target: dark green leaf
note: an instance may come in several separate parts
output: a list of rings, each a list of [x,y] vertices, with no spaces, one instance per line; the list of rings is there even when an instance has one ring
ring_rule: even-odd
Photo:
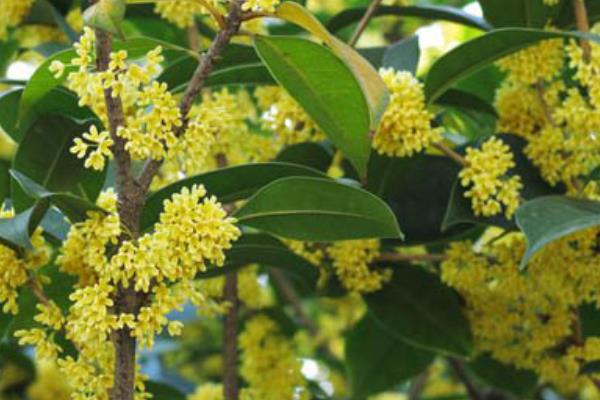
[[[531,371],[520,369],[499,362],[487,355],[481,355],[468,364],[469,368],[481,379],[488,384],[498,389],[509,392],[521,399],[528,399],[532,398],[537,388],[538,377]]]
[[[581,38],[600,42],[600,36],[576,32],[566,32],[520,28],[505,28],[490,32],[464,43],[445,54],[434,63],[430,70],[425,83],[425,93],[429,103],[433,102],[453,85],[462,79],[480,70],[486,66],[502,58],[536,43],[542,40],[558,38]]]
[[[24,89],[19,88],[1,93],[0,96],[0,128],[4,130],[13,140],[18,141],[20,136],[17,126],[17,116],[18,116],[20,100]]]
[[[560,6],[560,12],[559,12],[554,25],[559,28],[566,29],[572,29],[576,27],[576,19],[573,6],[572,1],[562,1],[562,6]],[[587,10],[588,18],[591,24],[600,21],[600,4],[595,0],[585,0],[585,5]]]
[[[456,89],[449,89],[436,100],[436,104],[442,106],[451,107],[464,110],[484,113],[497,118],[497,113],[494,107],[489,103],[477,96],[468,92]]]
[[[549,21],[558,13],[559,7],[545,5],[542,1],[534,0],[478,0],[482,8],[485,19],[496,28],[507,27],[515,27],[544,28]]]
[[[369,134],[371,127],[371,113],[361,86],[348,66],[325,47],[304,39],[289,37],[257,37],[254,42],[259,54],[275,78],[306,111],[332,141],[356,167],[359,172],[365,173],[370,150]]]
[[[186,396],[178,390],[166,384],[154,381],[150,381],[145,383],[146,389],[151,395],[152,393],[152,398],[158,400],[186,400]]]
[[[587,374],[596,374],[600,372],[600,360],[596,360],[598,361],[594,361],[586,363],[580,370],[580,374],[586,375]]]
[[[304,176],[325,177],[319,171],[300,165],[272,162],[274,163],[264,163],[248,164],[220,169],[185,179],[168,186],[151,195],[147,200],[141,218],[141,226],[142,230],[148,229],[156,222],[163,207],[163,202],[168,199],[175,193],[180,192],[182,188],[194,185],[204,185],[208,193],[216,196],[222,203],[228,203],[244,199],[252,195],[266,185],[280,178],[292,176]]]
[[[4,76],[7,69],[19,49],[19,43],[15,40],[9,40],[5,41],[0,41],[0,76]]]
[[[22,349],[15,344],[9,343],[0,343],[0,362],[9,362],[15,365],[21,369],[26,375],[25,380],[31,381],[35,378],[36,374],[36,369],[34,364],[31,358],[22,353]],[[1,334],[2,332],[0,328],[0,339],[2,338]]]
[[[48,20],[47,22],[54,24],[65,34],[71,43],[72,43],[78,40],[78,35],[68,24],[63,16],[52,3],[46,0],[37,0],[34,4],[27,19],[31,22],[44,22],[44,19]]]
[[[418,6],[380,6],[375,13],[375,17],[382,16],[416,17],[431,20],[438,20],[454,22],[482,30],[487,30],[492,29],[490,25],[482,19],[467,13],[457,8],[445,6],[437,6],[422,5]],[[327,25],[328,29],[334,33],[350,25],[359,21],[364,15],[367,10],[363,7],[346,9],[331,19]]]
[[[563,196],[547,196],[528,201],[519,208],[516,213],[516,222],[527,238],[528,249],[521,262],[521,267],[525,267],[532,256],[546,245],[556,240],[571,234],[600,224],[600,202],[581,199],[570,198]]]
[[[472,228],[470,224],[460,225],[453,229],[442,231],[442,223],[453,185],[460,168],[456,163],[446,157],[426,155],[419,155],[408,158],[393,158],[381,156],[374,154],[371,158],[369,169],[367,189],[386,201],[397,217],[405,235],[407,244],[417,244],[428,243],[451,238]]]
[[[98,172],[84,167],[83,162],[74,155],[70,153],[69,149],[73,144],[73,139],[88,130],[88,125],[83,125],[65,117],[55,116],[49,116],[38,119],[25,134],[19,146],[12,167],[50,191],[62,193],[68,192],[92,202],[94,202],[102,188],[106,172]],[[12,198],[14,206],[18,211],[28,207],[34,202],[23,191],[19,185],[12,185]]]
[[[324,145],[318,143],[306,142],[287,147],[278,154],[276,161],[296,164],[305,166],[319,171],[326,172],[331,165],[333,157],[332,151],[328,150]]]
[[[381,290],[365,297],[368,306],[374,317],[392,333],[408,343],[418,347],[461,356],[469,356],[473,349],[473,339],[469,328],[469,324],[462,312],[457,295],[440,281],[439,277],[419,267],[408,265],[396,265],[393,270],[393,280]]]
[[[103,210],[94,204],[88,201],[70,194],[64,193],[54,193],[49,191],[17,170],[11,170],[10,173],[23,190],[27,196],[37,201],[48,201],[55,206],[68,218],[70,222],[74,223],[83,221],[88,218],[88,213],[92,211],[103,212]]]
[[[9,172],[10,168],[10,164],[8,162],[0,160],[0,208],[5,200],[9,197],[10,193],[10,185],[11,181]]]
[[[382,67],[387,68],[392,68],[398,71],[410,71],[414,76],[416,73],[420,58],[419,38],[416,35],[400,41],[388,47],[384,55]]]
[[[329,241],[372,238],[398,238],[402,236],[395,217],[387,205],[377,197],[361,189],[325,179],[302,177],[293,177],[280,179],[266,186],[258,192],[235,214],[240,224],[258,229],[279,236],[291,239],[313,241]]]
[[[389,389],[419,374],[432,362],[435,357],[434,353],[413,347],[391,334],[378,324],[374,318],[368,314],[347,333],[345,347],[345,357],[353,399],[365,399],[372,395]]]
[[[20,213],[11,218],[0,218],[0,243],[5,245],[20,253],[24,250],[32,249],[32,245],[30,241],[30,236],[41,221],[49,206],[47,202],[38,202],[35,206]]]

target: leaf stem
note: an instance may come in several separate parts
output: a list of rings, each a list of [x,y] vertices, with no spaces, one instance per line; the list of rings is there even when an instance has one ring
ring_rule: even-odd
[[[382,2],[382,0],[372,0],[372,1],[359,23],[348,44],[353,47],[357,44],[360,38],[366,29],[373,16],[374,16],[377,9]]]

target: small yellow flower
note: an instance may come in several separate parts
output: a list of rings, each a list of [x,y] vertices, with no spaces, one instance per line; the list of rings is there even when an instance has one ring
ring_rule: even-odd
[[[56,79],[59,79],[64,73],[66,67],[65,64],[57,60],[54,60],[51,64],[49,68],[49,69],[53,74]]]

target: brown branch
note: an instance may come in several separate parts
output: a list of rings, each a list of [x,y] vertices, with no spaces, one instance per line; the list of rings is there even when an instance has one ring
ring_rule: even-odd
[[[376,261],[385,262],[440,262],[446,260],[448,257],[444,254],[413,254],[391,253],[383,253],[378,257]]]
[[[465,370],[463,363],[459,360],[451,357],[447,359],[449,364],[458,380],[460,380],[463,385],[467,391],[470,399],[475,400],[483,400],[484,396],[480,392],[478,388],[473,383]]]
[[[418,400],[429,378],[430,373],[429,368],[419,375],[413,380],[409,389],[408,396],[408,400]]]
[[[224,372],[223,375],[223,390],[224,400],[237,400],[239,396],[238,361],[237,344],[238,322],[238,309],[239,305],[238,294],[238,276],[236,272],[232,272],[226,276],[224,290],[224,300],[230,305],[224,320],[223,345]]]
[[[433,146],[451,159],[459,164],[464,167],[468,164],[466,160],[458,153],[452,149],[440,142],[436,143],[434,143]]]
[[[381,4],[382,0],[372,0],[372,1],[359,23],[348,44],[353,47],[355,46],[370,22],[380,4]]]
[[[214,39],[210,47],[204,55],[187,87],[179,106],[183,120],[183,124],[175,134],[179,136],[184,133],[189,122],[188,116],[194,101],[202,89],[207,78],[212,71],[215,63],[229,43],[235,34],[239,31],[242,19],[241,1],[237,0],[231,3],[231,10],[225,22],[226,28],[220,31]],[[141,174],[139,180],[139,184],[144,191],[147,191],[154,177],[162,165],[162,161],[157,160],[153,160],[148,162]]]
[[[578,31],[585,33],[589,32],[590,28],[589,20],[587,11],[586,6],[584,0],[572,0],[575,15],[576,19],[576,26]],[[588,40],[581,39],[580,43],[583,53],[583,58],[585,62],[589,62],[591,55],[591,46]]]
[[[292,307],[301,325],[306,328],[313,338],[318,334],[318,327],[305,311],[300,297],[292,285],[283,272],[273,267],[270,272],[275,284],[278,288],[283,296]]]

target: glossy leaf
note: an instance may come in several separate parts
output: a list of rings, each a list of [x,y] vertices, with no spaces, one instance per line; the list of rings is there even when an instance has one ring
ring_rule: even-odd
[[[385,52],[382,65],[385,68],[392,68],[398,71],[408,71],[415,75],[416,75],[417,70],[420,58],[419,38],[416,35],[400,41],[388,47]]]
[[[186,400],[186,395],[173,387],[163,383],[153,381],[145,382],[147,392],[151,394],[153,399],[160,400]]]
[[[50,191],[62,193],[68,192],[94,203],[102,188],[105,178],[105,172],[98,172],[84,167],[83,160],[79,159],[69,151],[75,137],[87,131],[88,125],[83,125],[68,118],[57,116],[48,116],[39,119],[25,134],[19,146],[12,167]],[[14,207],[18,210],[22,210],[33,205],[33,200],[27,197],[19,185],[12,185],[12,198]]]
[[[30,236],[41,221],[49,206],[47,201],[37,202],[36,205],[10,218],[0,218],[0,243],[20,253],[24,250],[28,250],[32,248]]]
[[[54,193],[49,191],[17,170],[11,170],[10,173],[15,180],[22,188],[26,195],[37,201],[48,201],[59,209],[72,223],[81,222],[88,218],[88,213],[92,211],[103,212],[101,208],[81,198],[65,193]]]
[[[555,24],[553,24],[559,28],[566,29],[572,29],[576,27],[576,18],[574,13],[574,9],[573,5],[571,1],[563,1],[559,12],[555,20]],[[585,0],[585,5],[587,10],[588,18],[590,23],[594,23],[600,21],[600,3],[594,0]]]
[[[0,93],[0,128],[14,140],[18,142],[20,135],[17,126],[17,119],[21,97],[24,90],[20,88]]]
[[[448,107],[452,107],[468,111],[473,111],[487,114],[494,117],[497,117],[497,113],[495,109],[491,104],[477,96],[468,92],[456,89],[449,89],[436,100],[436,104]]]
[[[75,42],[78,38],[78,35],[66,21],[61,12],[57,9],[53,3],[47,0],[36,0],[31,9],[27,18],[28,23],[55,24],[67,37],[71,43]]]
[[[600,224],[600,202],[588,200],[571,198],[563,196],[547,196],[532,200],[522,205],[516,212],[516,222],[525,235],[528,243],[528,249],[521,262],[521,267],[525,267],[532,256],[546,245],[568,235]]]
[[[369,309],[377,320],[391,332],[398,337],[408,343],[417,347],[460,356],[469,356],[473,349],[473,339],[469,328],[469,324],[462,312],[457,295],[440,281],[439,277],[421,268],[410,265],[396,265],[393,269],[393,277],[391,282],[387,284],[380,290],[365,297]]]
[[[301,165],[318,170],[319,171],[326,172],[331,165],[333,157],[332,151],[320,143],[308,142],[304,142],[284,148],[276,157],[276,161],[296,164]]]
[[[361,173],[365,172],[370,150],[369,133],[371,129],[370,111],[360,85],[349,68],[337,57],[325,47],[304,39],[289,37],[256,37],[255,45],[259,54],[275,78],[305,110],[308,114],[332,141],[352,162]]]
[[[380,6],[375,13],[375,17],[393,16],[406,17],[416,17],[429,20],[437,20],[453,22],[482,30],[490,30],[491,26],[481,18],[474,16],[455,7],[428,5],[420,5],[418,6]],[[345,10],[338,14],[329,21],[327,27],[331,32],[336,32],[357,22],[362,18],[366,10],[364,6]]]
[[[158,221],[158,216],[162,210],[164,201],[170,198],[174,194],[180,192],[182,188],[202,184],[210,195],[214,195],[223,203],[228,203],[248,198],[266,185],[281,178],[295,176],[326,177],[317,170],[300,165],[280,162],[271,162],[240,165],[216,170],[181,180],[164,188],[149,196],[144,207],[141,217],[141,226],[144,231]]]
[[[285,238],[312,241],[329,241],[374,238],[398,238],[402,236],[394,215],[387,205],[377,197],[361,189],[325,179],[302,177],[293,177],[278,180],[261,189],[235,214],[240,224],[258,229]]]
[[[435,358],[434,353],[414,347],[399,339],[386,330],[368,313],[363,319],[356,324],[347,334],[345,348],[345,357],[350,385],[353,399],[365,399],[372,395],[389,389],[421,373]]]
[[[83,17],[86,25],[96,29],[100,29],[120,38],[125,38],[122,29],[122,24],[125,16],[126,6],[126,0],[100,0],[93,4],[87,8],[83,14]]]
[[[431,68],[425,83],[425,93],[429,103],[433,102],[447,90],[462,79],[480,70],[486,66],[502,58],[536,43],[542,40],[558,38],[582,38],[592,40],[600,43],[600,36],[576,32],[566,32],[520,28],[505,28],[492,31],[462,44],[451,50],[436,61]]]
[[[371,125],[372,129],[376,129],[389,101],[389,94],[386,86],[375,68],[362,56],[353,48],[329,33],[317,18],[304,7],[299,4],[288,1],[279,6],[277,10],[276,16],[292,23],[299,25],[322,41],[337,55],[344,60],[344,61],[353,72],[360,84],[368,104],[371,117]]]
[[[520,399],[526,399],[533,398],[537,387],[538,379],[534,372],[522,369],[518,369],[512,366],[501,363],[488,355],[481,355],[468,364],[469,369],[473,371],[478,377],[488,384],[496,388],[510,393],[516,396]]]

